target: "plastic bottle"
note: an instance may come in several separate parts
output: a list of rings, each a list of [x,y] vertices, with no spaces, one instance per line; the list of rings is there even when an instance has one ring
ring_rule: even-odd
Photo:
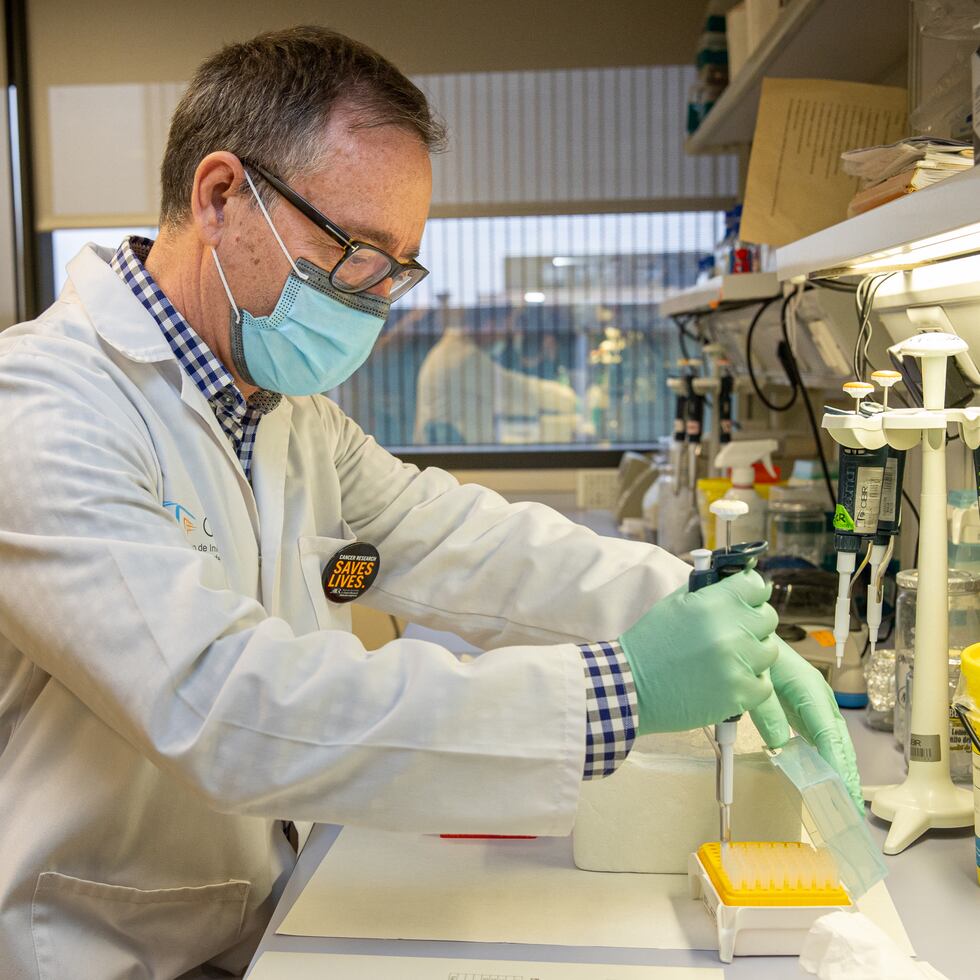
[[[980,644],[973,644],[963,651],[961,661],[961,675],[954,702],[963,712],[960,716],[965,726],[969,726],[972,736],[973,745],[971,753],[975,815],[975,848],[978,882],[980,884],[980,749],[975,739],[980,739]]]
[[[754,463],[761,462],[770,475],[776,476],[771,457],[778,448],[777,440],[765,439],[734,442],[729,443],[722,448],[715,458],[715,466],[721,468],[731,468],[732,489],[726,493],[724,499],[745,501],[749,508],[748,513],[737,521],[733,530],[737,538],[732,543],[752,542],[765,539],[767,511],[765,499],[754,488]],[[716,542],[724,541],[724,529],[717,528]]]
[[[669,467],[662,472],[648,493],[653,499],[644,498],[644,509],[656,522],[657,533],[656,544],[678,557],[685,555],[701,544],[700,526],[691,488],[685,485],[683,479],[679,483],[677,474]]]

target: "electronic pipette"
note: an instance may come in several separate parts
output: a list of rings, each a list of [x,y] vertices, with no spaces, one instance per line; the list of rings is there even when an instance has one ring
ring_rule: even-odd
[[[870,551],[866,617],[869,631],[870,652],[875,653],[882,617],[884,578],[894,550],[895,538],[901,526],[903,485],[906,455],[906,451],[888,447],[883,476],[877,529]],[[888,390],[903,378],[899,372],[888,370],[872,372],[871,379],[883,388],[883,411],[888,412]]]
[[[837,666],[842,667],[845,647],[850,630],[851,583],[855,573],[857,553],[864,548],[866,553],[859,572],[869,560],[874,537],[877,533],[883,481],[888,451],[887,444],[876,450],[848,447],[841,444],[839,454],[839,470],[836,512],[833,520],[839,582],[835,611],[834,632]],[[847,382],[843,387],[845,392],[856,400],[855,414],[861,414],[861,399],[873,390],[873,385],[861,382]],[[828,415],[840,411],[827,407]]]
[[[731,545],[731,523],[749,510],[744,501],[730,500],[714,501],[710,508],[717,518],[725,523],[726,545],[712,552],[705,549],[693,550],[694,568],[689,579],[689,590],[693,592],[738,572],[754,567],[759,557],[767,548],[766,541]],[[731,815],[734,792],[734,749],[739,715],[715,725],[714,736],[718,749],[716,769],[716,795],[719,807],[720,827],[720,840],[723,845],[731,842]]]

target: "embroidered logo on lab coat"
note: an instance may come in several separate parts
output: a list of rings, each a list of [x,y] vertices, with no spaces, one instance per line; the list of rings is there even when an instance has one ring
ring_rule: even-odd
[[[207,516],[199,519],[183,505],[177,502],[165,500],[162,505],[173,514],[175,520],[182,528],[187,536],[192,547],[199,552],[210,555],[221,561],[220,553],[214,541],[214,537]]]

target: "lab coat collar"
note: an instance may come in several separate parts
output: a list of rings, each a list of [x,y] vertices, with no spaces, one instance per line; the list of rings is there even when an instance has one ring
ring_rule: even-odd
[[[74,289],[95,329],[101,338],[120,353],[133,361],[145,363],[176,359],[170,346],[153,317],[142,305],[128,286],[109,265],[114,250],[89,243],[69,262],[67,268],[69,282]]]
[[[70,261],[67,268],[69,280],[99,336],[122,355],[138,363],[172,362],[180,377],[180,398],[189,409],[198,415],[237,473],[247,498],[251,501],[251,489],[231,442],[221,428],[208,401],[186,371],[179,369],[174,352],[156,321],[109,264],[114,250],[89,243]],[[257,528],[257,515],[252,507],[252,516]]]

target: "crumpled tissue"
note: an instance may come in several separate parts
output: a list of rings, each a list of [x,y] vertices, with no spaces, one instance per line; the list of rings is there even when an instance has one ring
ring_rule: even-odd
[[[800,956],[800,967],[822,980],[852,980],[857,977],[867,980],[945,980],[936,970],[924,963],[917,963],[896,945],[892,939],[862,913],[838,911],[821,917],[814,924],[805,939]]]

